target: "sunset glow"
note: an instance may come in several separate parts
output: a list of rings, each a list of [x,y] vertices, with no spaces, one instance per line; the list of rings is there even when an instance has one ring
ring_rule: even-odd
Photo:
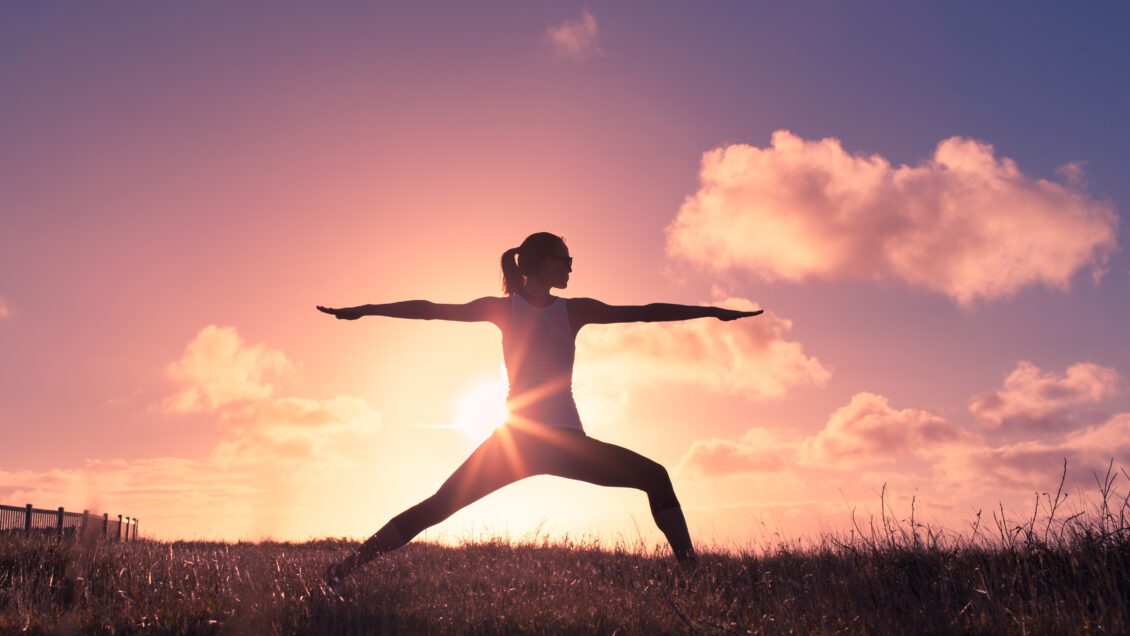
[[[1033,493],[1055,489],[1065,458],[1071,506],[1087,507],[1096,472],[1130,465],[1130,254],[1127,245],[1130,43],[1127,8],[960,3],[622,3],[512,3],[246,5],[6,3],[0,14],[0,380],[0,503],[134,516],[147,537],[243,539],[369,536],[395,515],[432,495],[507,414],[501,331],[491,323],[366,317],[342,321],[315,309],[409,300],[458,303],[501,294],[500,256],[535,231],[562,234],[574,261],[562,298],[590,297],[615,305],[678,303],[765,312],[751,319],[585,325],[578,336],[572,389],[585,432],[665,466],[695,538],[705,548],[733,550],[847,530],[882,507],[963,533],[980,510],[1030,515]],[[633,547],[661,542],[644,492],[537,475],[491,493],[428,530],[424,539],[454,543],[494,536],[586,537]]]
[[[504,379],[484,382],[467,391],[459,400],[454,425],[475,441],[482,441],[507,419],[508,413],[505,402],[507,390]]]

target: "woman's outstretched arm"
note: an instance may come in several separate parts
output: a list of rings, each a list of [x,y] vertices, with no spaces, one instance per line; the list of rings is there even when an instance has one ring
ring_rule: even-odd
[[[498,324],[504,315],[504,299],[495,297],[485,297],[463,304],[445,304],[422,300],[405,301],[382,304],[372,304],[343,308],[334,308],[317,306],[318,310],[344,320],[354,320],[364,316],[383,316],[397,318],[430,320],[434,319],[469,322],[480,321],[489,321]]]
[[[725,321],[760,315],[764,310],[741,311],[709,306],[693,306],[663,303],[655,303],[637,306],[614,306],[589,298],[576,298],[569,301],[570,319],[576,330],[586,324],[608,324],[613,323],[678,321],[710,317]]]

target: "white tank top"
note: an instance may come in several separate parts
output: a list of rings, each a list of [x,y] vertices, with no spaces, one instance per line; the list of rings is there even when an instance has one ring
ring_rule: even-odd
[[[503,353],[510,385],[507,403],[512,419],[517,423],[532,423],[584,431],[573,398],[571,384],[575,350],[574,334],[569,323],[565,299],[558,297],[544,308],[535,307],[519,294],[511,294],[511,322],[503,337]]]

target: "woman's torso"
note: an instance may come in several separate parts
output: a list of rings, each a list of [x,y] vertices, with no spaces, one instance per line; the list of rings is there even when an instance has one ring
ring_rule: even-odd
[[[510,320],[503,332],[503,351],[510,387],[507,403],[512,423],[542,425],[583,431],[572,393],[571,383],[575,349],[575,333],[569,322],[566,299],[557,297],[544,307],[536,307],[519,294],[512,294],[510,298]]]

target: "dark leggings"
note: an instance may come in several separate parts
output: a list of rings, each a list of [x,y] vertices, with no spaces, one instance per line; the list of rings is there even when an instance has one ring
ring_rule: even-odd
[[[391,520],[406,542],[425,529],[442,521],[463,507],[506,485],[534,475],[554,475],[604,486],[636,488],[647,493],[653,516],[679,506],[670,478],[663,466],[633,451],[588,437],[582,432],[538,426],[503,425],[478,447],[458,469],[446,480],[435,494]]]

